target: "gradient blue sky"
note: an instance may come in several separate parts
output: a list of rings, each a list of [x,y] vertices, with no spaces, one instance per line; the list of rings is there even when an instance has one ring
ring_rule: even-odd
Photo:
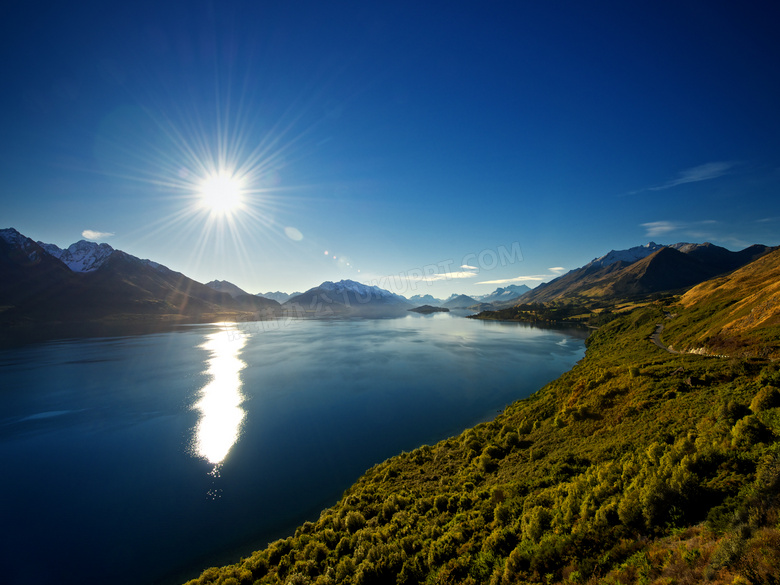
[[[736,250],[752,243],[780,244],[780,39],[769,3],[699,2],[341,2],[337,1],[37,2],[6,2],[0,10],[0,128],[0,227],[12,226],[32,238],[65,246],[87,235],[135,255],[156,260],[197,280],[226,279],[252,292],[305,290],[325,280],[349,278],[411,294],[484,293],[511,282],[534,285],[610,251],[649,242],[708,241]],[[197,185],[204,175],[223,164],[246,175],[245,206],[230,218],[214,217],[198,206]]]

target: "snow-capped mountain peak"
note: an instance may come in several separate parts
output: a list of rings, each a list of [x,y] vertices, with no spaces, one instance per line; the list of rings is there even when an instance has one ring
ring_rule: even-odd
[[[337,295],[342,295],[350,292],[360,297],[387,300],[392,300],[406,303],[408,302],[406,298],[381,288],[375,285],[371,286],[363,284],[350,280],[342,280],[338,282],[325,281],[317,288],[319,288]]]
[[[40,250],[31,239],[25,236],[13,228],[7,228],[5,229],[0,229],[0,237],[9,245],[22,251],[26,256],[30,262],[37,262],[40,258]]]
[[[67,249],[63,250],[53,244],[48,244],[41,242],[37,242],[47,253],[57,258],[64,263],[74,272],[90,272],[98,269],[115,251],[110,245],[104,243],[98,244],[98,243],[82,240],[70,245]]]
[[[483,302],[488,302],[505,301],[520,297],[531,289],[526,284],[518,285],[510,284],[505,287],[500,287],[488,294],[479,296],[474,298]]]
[[[429,294],[423,295],[417,295],[411,296],[408,300],[413,303],[420,305],[431,305],[436,306],[440,305],[445,301],[442,299],[436,298]]]
[[[616,262],[623,261],[627,263],[632,263],[648,256],[666,246],[652,241],[645,245],[637,246],[624,250],[613,250],[605,255],[595,259],[584,266],[584,268],[588,268],[595,267],[602,268]]]
[[[357,294],[364,295],[376,292],[381,296],[385,295],[382,293],[392,294],[375,286],[369,286],[350,280],[342,280],[338,282],[326,281],[319,286],[326,291],[337,293],[341,293],[345,291],[353,292]]]
[[[20,233],[14,228],[6,228],[4,229],[0,229],[0,237],[9,244],[13,246],[21,246],[25,244],[29,239],[24,236]]]

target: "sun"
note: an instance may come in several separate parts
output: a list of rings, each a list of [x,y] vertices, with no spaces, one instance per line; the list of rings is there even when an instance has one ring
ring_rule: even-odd
[[[201,206],[216,215],[229,215],[241,209],[244,201],[244,181],[239,177],[228,171],[219,171],[205,177],[200,183],[198,189]]]

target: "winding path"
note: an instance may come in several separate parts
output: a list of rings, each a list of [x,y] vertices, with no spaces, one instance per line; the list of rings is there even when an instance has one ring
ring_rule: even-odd
[[[664,328],[663,324],[657,324],[654,333],[650,335],[650,340],[658,347],[672,354],[680,354],[681,352],[670,348],[664,344],[661,340],[661,334]]]

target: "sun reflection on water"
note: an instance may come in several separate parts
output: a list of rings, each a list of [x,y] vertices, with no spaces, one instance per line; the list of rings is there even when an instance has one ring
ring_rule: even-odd
[[[225,329],[208,335],[206,342],[199,347],[208,351],[210,355],[205,373],[212,378],[201,390],[193,409],[200,411],[200,417],[196,427],[193,447],[196,454],[217,466],[224,460],[240,436],[241,428],[246,412],[241,406],[244,400],[240,372],[247,365],[238,358],[246,342],[246,336],[233,326],[228,325]]]

